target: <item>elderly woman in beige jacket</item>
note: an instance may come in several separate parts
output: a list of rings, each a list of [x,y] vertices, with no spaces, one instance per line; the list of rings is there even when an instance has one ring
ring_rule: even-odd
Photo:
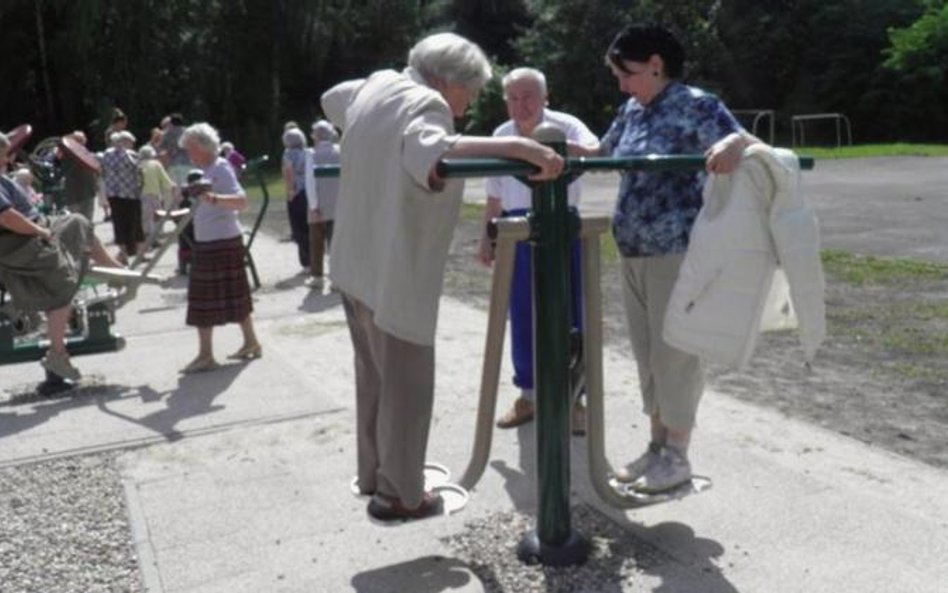
[[[436,163],[444,157],[487,156],[522,159],[538,166],[537,180],[554,177],[562,171],[563,161],[552,149],[522,137],[470,137],[455,133],[454,118],[462,116],[481,87],[493,76],[488,61],[478,46],[456,34],[442,33],[423,38],[411,49],[405,71],[381,70],[364,79],[343,82],[322,95],[322,108],[333,124],[342,129],[340,190],[331,255],[331,281],[341,291],[355,353],[359,491],[372,496],[367,511],[372,518],[384,521],[414,519],[440,514],[443,504],[440,497],[424,490],[423,469],[434,396],[434,338],[446,259],[461,205],[463,181],[438,177]]]

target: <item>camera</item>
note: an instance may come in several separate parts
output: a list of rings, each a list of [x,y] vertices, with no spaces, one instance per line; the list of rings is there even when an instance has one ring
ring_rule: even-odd
[[[203,194],[211,191],[212,187],[212,181],[204,176],[204,172],[199,169],[194,169],[189,172],[186,177],[186,184],[181,189],[182,197],[191,200],[197,199]]]

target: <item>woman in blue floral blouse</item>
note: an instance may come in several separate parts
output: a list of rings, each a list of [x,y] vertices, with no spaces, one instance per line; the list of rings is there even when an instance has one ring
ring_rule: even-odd
[[[651,419],[651,441],[645,453],[618,473],[618,479],[647,494],[669,490],[691,480],[688,445],[704,383],[700,359],[665,344],[662,337],[664,315],[689,239],[689,234],[702,203],[702,189],[707,173],[726,174],[736,169],[745,147],[759,140],[745,132],[718,97],[680,82],[685,56],[681,43],[663,26],[635,24],[620,31],[607,50],[606,61],[618,83],[620,90],[631,97],[622,105],[602,141],[602,153],[617,157],[653,154],[705,154],[707,171],[630,171],[623,174],[613,221],[613,232],[622,257],[623,289],[628,326],[639,372],[644,411]]]

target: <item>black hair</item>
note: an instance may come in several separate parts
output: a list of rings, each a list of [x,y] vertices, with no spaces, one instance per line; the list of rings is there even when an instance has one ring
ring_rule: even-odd
[[[179,113],[173,113],[168,116],[170,123],[176,126],[184,126],[184,120],[183,116]]]
[[[671,31],[659,24],[650,23],[629,25],[616,35],[606,53],[608,61],[623,72],[628,72],[623,62],[627,61],[640,62],[647,62],[652,55],[659,55],[664,62],[666,75],[671,78],[680,78],[683,73],[685,55],[683,47]]]
[[[120,121],[127,121],[127,116],[120,108],[116,107],[113,110],[112,118],[111,119],[112,123]]]

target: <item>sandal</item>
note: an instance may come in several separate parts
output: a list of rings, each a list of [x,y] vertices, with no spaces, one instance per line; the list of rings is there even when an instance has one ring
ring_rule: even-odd
[[[249,360],[262,357],[262,347],[259,343],[252,345],[246,345],[242,347],[237,351],[232,354],[228,355],[227,359],[236,360]]]

